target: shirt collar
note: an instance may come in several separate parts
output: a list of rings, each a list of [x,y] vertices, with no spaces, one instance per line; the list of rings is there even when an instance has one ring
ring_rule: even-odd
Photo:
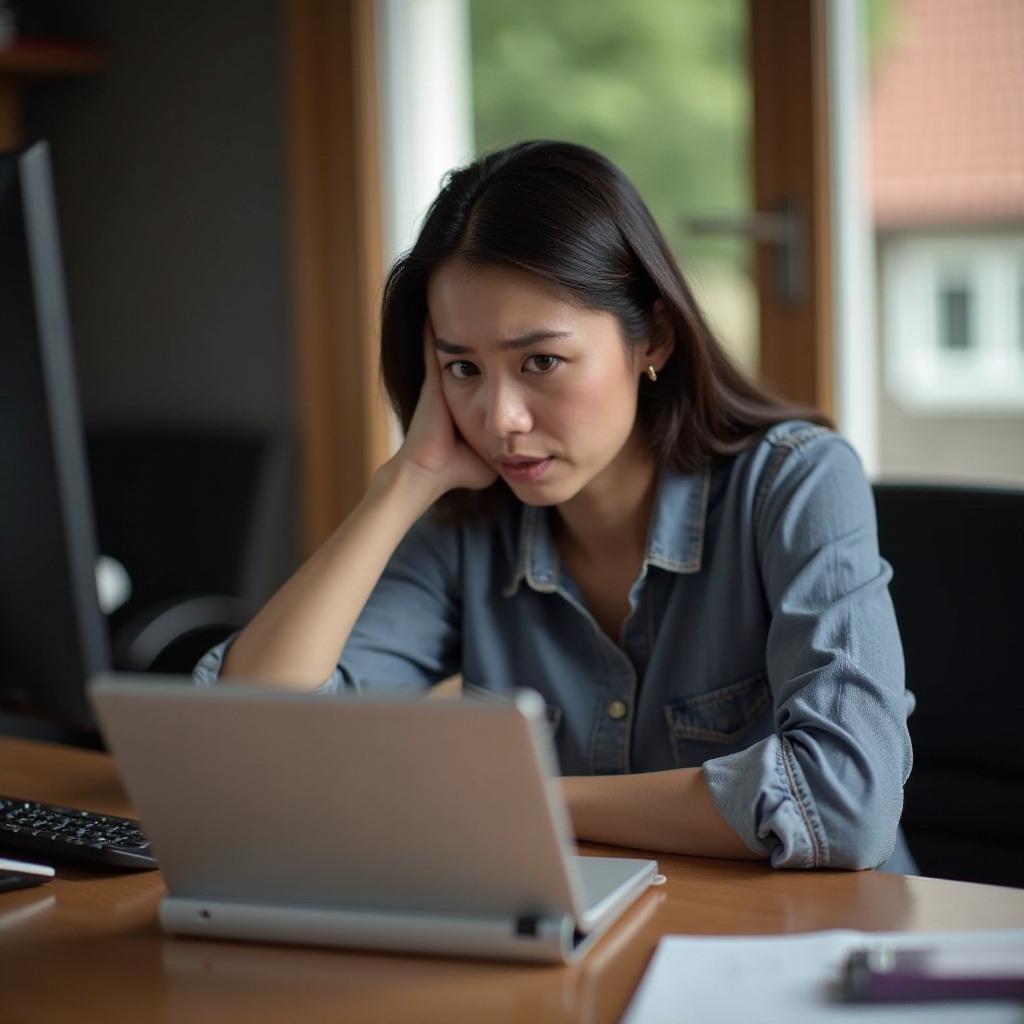
[[[675,573],[696,573],[701,567],[708,505],[711,486],[710,467],[686,476],[665,470],[659,476],[644,566],[653,566]],[[522,506],[515,571],[503,591],[505,596],[513,597],[522,581],[536,591],[549,593],[558,589],[560,574],[560,561],[551,530],[547,507]]]

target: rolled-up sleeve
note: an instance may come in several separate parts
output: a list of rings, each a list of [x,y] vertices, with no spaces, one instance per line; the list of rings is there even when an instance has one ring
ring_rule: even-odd
[[[855,452],[836,435],[811,431],[778,439],[766,460],[757,493],[754,521],[762,586],[771,617],[765,662],[774,705],[775,734],[741,751],[704,763],[705,774],[716,805],[752,850],[763,852],[776,867],[874,868],[887,860],[895,845],[905,782],[912,767],[902,649],[888,585],[892,570],[879,554],[873,496]]]
[[[205,653],[193,669],[192,674],[193,682],[200,686],[213,686],[219,681],[222,664],[234,635],[218,644],[213,648]]]

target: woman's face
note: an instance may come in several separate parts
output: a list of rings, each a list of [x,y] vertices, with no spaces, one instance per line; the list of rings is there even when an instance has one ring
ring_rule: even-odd
[[[615,489],[627,464],[633,472],[645,456],[637,425],[638,377],[647,364],[642,345],[633,361],[614,315],[582,309],[565,301],[543,279],[527,272],[498,266],[477,268],[450,262],[437,270],[428,285],[428,308],[442,374],[444,396],[456,426],[466,442],[499,473],[519,499],[529,505],[559,505],[595,487]]]

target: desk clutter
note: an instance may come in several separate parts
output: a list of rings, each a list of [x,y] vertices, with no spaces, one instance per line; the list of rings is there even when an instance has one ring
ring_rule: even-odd
[[[82,1019],[85,992],[89,1020],[260,1022],[357,1020],[373,1024],[473,1021],[544,1024],[649,1024],[661,984],[673,1022],[729,1020],[834,1021],[940,1021],[950,1018],[977,1024],[1007,1020],[1007,1002],[856,1005],[840,1002],[836,988],[846,953],[881,932],[915,945],[940,931],[958,932],[958,941],[986,941],[994,930],[1024,931],[1024,890],[875,872],[782,872],[750,862],[667,856],[658,860],[667,883],[644,896],[577,965],[566,968],[350,951],[293,945],[169,937],[159,928],[159,906],[165,891],[164,871],[61,870],[46,884],[0,893],[0,1012],[4,1024],[45,1024]],[[120,772],[110,753],[0,735],[0,791],[64,806],[77,806],[149,822],[123,791]],[[752,1003],[748,981],[757,987],[760,1009],[737,1017],[734,1006]],[[821,1013],[812,996],[834,997]],[[847,929],[824,959],[835,933],[824,929]],[[770,974],[780,961],[787,971]],[[734,983],[720,980],[731,969]]]
[[[3,893],[42,884],[52,879],[56,873],[52,867],[0,857],[0,893]]]
[[[963,1024],[1020,1024],[1024,984],[1024,932],[1024,928],[973,932],[887,933],[839,929],[792,935],[741,937],[666,935],[661,939],[621,1024],[734,1024],[737,1020],[749,1024],[827,1024],[831,1022],[883,1024]],[[931,967],[919,969],[874,993],[874,999],[857,984],[851,992],[847,964],[864,950],[876,952],[883,965],[895,963],[895,952],[910,950],[931,952]]]

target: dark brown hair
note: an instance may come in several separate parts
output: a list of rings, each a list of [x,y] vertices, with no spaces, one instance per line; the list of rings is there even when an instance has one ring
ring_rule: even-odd
[[[451,260],[474,266],[503,265],[538,274],[575,305],[616,315],[628,344],[639,345],[659,330],[674,334],[675,347],[654,384],[643,378],[637,416],[658,465],[684,472],[696,470],[717,455],[735,454],[766,428],[785,419],[800,418],[828,424],[822,414],[781,401],[754,384],[730,361],[701,312],[654,219],[633,185],[615,165],[593,150],[573,143],[541,140],[514,144],[450,173],[431,206],[414,246],[394,263],[385,281],[382,314],[382,370],[385,388],[404,430],[410,424],[424,376],[422,332],[427,309],[427,285],[434,271]]]

